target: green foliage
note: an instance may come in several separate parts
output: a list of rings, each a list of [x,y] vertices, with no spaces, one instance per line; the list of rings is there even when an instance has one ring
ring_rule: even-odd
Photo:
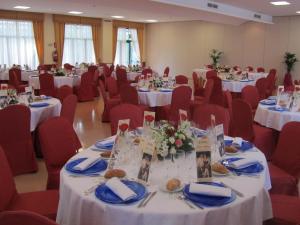
[[[296,56],[296,54],[288,52],[286,52],[284,56],[284,63],[285,63],[287,68],[287,72],[290,73],[293,69],[294,66],[297,61],[298,63],[298,60]]]
[[[214,68],[217,68],[218,65],[221,57],[223,53],[224,52],[214,49],[213,48],[210,54],[210,58],[212,59],[212,64]]]

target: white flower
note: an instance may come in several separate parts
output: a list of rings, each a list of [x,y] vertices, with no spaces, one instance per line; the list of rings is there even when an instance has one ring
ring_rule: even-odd
[[[174,137],[170,137],[169,140],[170,143],[173,144],[175,143],[175,138]]]
[[[170,151],[171,154],[176,154],[176,150],[173,146]]]
[[[179,137],[181,140],[185,140],[186,138],[184,134],[180,134]]]

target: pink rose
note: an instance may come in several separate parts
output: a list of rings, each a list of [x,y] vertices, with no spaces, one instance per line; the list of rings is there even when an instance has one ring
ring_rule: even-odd
[[[177,139],[175,142],[176,147],[178,147],[178,148],[182,146],[183,144],[181,139]]]

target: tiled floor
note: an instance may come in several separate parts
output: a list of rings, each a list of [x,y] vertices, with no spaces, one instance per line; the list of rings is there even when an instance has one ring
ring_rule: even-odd
[[[96,140],[101,139],[110,135],[110,123],[101,123],[101,116],[103,109],[103,103],[102,99],[97,99],[92,102],[77,103],[77,106],[74,124],[74,127],[80,140],[82,144],[83,148],[85,148],[93,144]],[[47,173],[43,160],[38,160],[38,165],[39,169],[37,173],[23,175],[17,176],[15,178],[16,185],[19,192],[25,192],[34,191],[45,190],[46,187]]]

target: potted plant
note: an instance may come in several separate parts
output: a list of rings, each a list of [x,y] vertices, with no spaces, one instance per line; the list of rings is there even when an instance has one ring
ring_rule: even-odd
[[[293,84],[291,75],[291,71],[292,71],[295,64],[298,60],[296,56],[296,54],[290,52],[286,52],[284,56],[284,63],[286,64],[287,72],[285,75],[284,80],[284,86],[287,87],[292,86]]]
[[[214,69],[216,69],[219,63],[221,56],[221,55],[224,53],[220,51],[215,49],[212,49],[211,54],[210,52],[210,57],[212,60],[212,65]]]

